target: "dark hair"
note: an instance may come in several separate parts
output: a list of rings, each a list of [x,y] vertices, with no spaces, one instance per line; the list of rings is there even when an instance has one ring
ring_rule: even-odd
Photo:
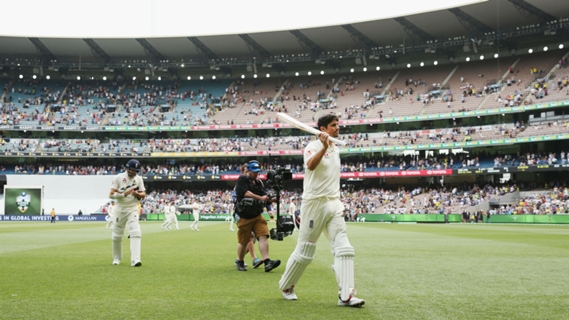
[[[334,114],[330,113],[320,117],[318,120],[317,124],[319,131],[321,127],[327,127],[333,120],[339,121],[339,118]]]

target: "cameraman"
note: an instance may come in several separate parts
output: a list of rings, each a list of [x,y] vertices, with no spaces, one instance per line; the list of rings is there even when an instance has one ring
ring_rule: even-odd
[[[262,215],[264,205],[270,202],[269,196],[265,194],[263,183],[257,179],[258,175],[261,170],[260,165],[258,161],[253,160],[248,163],[247,168],[247,172],[238,178],[235,189],[237,198],[236,207],[236,212],[240,218],[238,222],[238,252],[237,271],[247,271],[244,263],[244,259],[247,249],[247,245],[250,240],[251,232],[253,232],[259,241],[259,248],[263,258],[263,262],[265,266],[265,272],[269,272],[280,265],[280,260],[269,260],[269,244],[268,244],[269,230],[265,219]]]

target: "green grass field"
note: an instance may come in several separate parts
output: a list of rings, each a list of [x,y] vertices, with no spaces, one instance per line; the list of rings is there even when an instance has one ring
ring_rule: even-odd
[[[281,242],[270,241],[271,258],[283,260],[283,265],[269,273],[250,267],[248,272],[237,272],[233,264],[236,254],[236,232],[229,232],[227,222],[200,222],[200,232],[190,231],[188,222],[181,224],[182,230],[166,231],[160,228],[160,222],[142,222],[142,268],[132,268],[125,262],[129,260],[128,238],[123,243],[125,263],[112,267],[110,231],[105,229],[103,222],[1,222],[0,230],[0,319],[342,319],[569,319],[569,226],[453,224],[446,225],[366,223],[348,225],[348,234],[356,252],[356,278],[357,296],[366,300],[365,307],[358,309],[337,307],[337,288],[331,265],[333,260],[328,242],[322,236],[315,258],[298,284],[296,290],[299,301],[284,301],[278,288],[278,282],[288,257],[296,245],[296,233]]]

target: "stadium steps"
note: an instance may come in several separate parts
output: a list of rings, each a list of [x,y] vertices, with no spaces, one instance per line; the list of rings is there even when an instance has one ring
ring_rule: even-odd
[[[281,85],[280,87],[278,91],[273,98],[272,103],[273,101],[273,106],[275,107],[278,105],[280,105],[284,103],[282,103],[278,100],[282,94],[283,91],[280,88],[281,88],[285,87],[289,80],[288,77]],[[265,119],[270,118],[270,116],[269,111],[270,112],[269,108],[265,108],[265,111],[261,118],[259,119],[258,123],[260,123],[264,121]],[[276,117],[276,113],[274,113],[275,118]]]
[[[279,104],[278,103],[278,99],[281,95],[283,91],[284,90],[280,90],[285,86],[288,81],[288,77],[280,86],[278,91],[273,98],[272,103],[273,101],[273,105]]]
[[[72,84],[73,83],[69,82],[67,84],[60,95],[58,100],[57,103],[60,104],[62,103],[64,97],[66,97],[66,94],[69,88],[70,88]]]
[[[480,210],[486,211],[490,210],[490,203],[501,205],[511,204],[515,204],[519,202],[521,197],[519,190],[514,192],[505,194],[506,195],[496,197],[492,197],[489,201],[485,201],[475,206],[468,207],[465,211],[471,213]]]
[[[1,100],[0,101],[3,103],[7,93],[8,93],[8,90],[12,87],[13,83],[13,80],[11,80],[8,85],[7,88],[8,89],[4,91],[1,97]]]
[[[496,93],[487,94],[484,98],[478,105],[475,110],[480,110],[482,106],[484,106],[487,101],[493,96],[503,94],[501,93],[505,90],[506,86],[501,86],[499,91],[500,92]],[[497,84],[502,84],[504,80],[505,79],[509,76],[510,72],[509,73],[510,68],[514,68],[518,63],[521,59],[520,57],[513,62],[511,66],[507,68],[505,72],[499,80]],[[524,100],[523,98],[522,101]]]
[[[547,82],[552,76],[555,76],[555,72],[560,69],[560,67],[558,63],[551,68],[544,78],[545,78]],[[569,50],[567,53],[563,55],[562,59],[565,59],[569,57]]]
[[[106,113],[105,116],[101,122],[101,126],[105,126],[108,124],[109,120],[111,117],[111,113]],[[114,113],[119,114],[122,109],[123,106],[118,104],[117,103],[116,108]],[[125,125],[124,122],[123,125]],[[117,119],[119,118],[118,116]]]
[[[521,59],[522,58],[517,58],[512,64],[505,72],[499,80],[497,84],[500,84],[500,86],[509,75],[509,69],[512,68],[512,69],[515,68],[515,67]],[[506,86],[501,86],[500,94],[504,90]]]
[[[400,73],[400,71],[398,71],[392,78],[390,82],[386,85],[382,93],[382,95],[385,95],[388,91],[391,85],[395,82],[398,77]]]
[[[480,109],[487,101],[488,100],[494,95],[492,94],[487,94],[478,105],[476,108],[476,110],[480,110]]]
[[[222,97],[221,96],[222,107],[223,109],[223,101],[227,101],[228,100],[227,95],[228,97],[229,90],[226,89],[226,90]],[[236,86],[236,81],[232,81],[229,86],[228,88],[234,88],[235,84]]]
[[[544,78],[545,78],[548,84],[548,88],[552,88],[549,85],[549,80],[553,77],[551,76],[555,77],[555,74],[560,68],[559,64],[555,64],[550,70]],[[531,98],[533,96],[530,94],[528,94],[523,100],[522,104],[523,103],[527,100]],[[567,53],[563,55],[562,59],[565,59],[569,57],[569,50]]]
[[[119,97],[124,93],[126,88],[127,88],[127,82],[125,82],[118,90],[116,94],[116,98],[117,100],[121,98]],[[109,114],[111,113],[106,113],[105,117],[103,118],[101,122],[101,126],[106,126],[108,123],[111,115]],[[122,109],[122,104],[115,103],[116,107],[115,112],[117,114],[119,114]]]
[[[458,69],[460,65],[456,65],[453,69],[443,81],[441,84],[441,88],[444,88],[447,83]]]
[[[330,101],[331,96],[334,94],[336,89],[339,85],[341,81],[341,77],[340,76],[334,85],[333,83],[332,90],[331,89],[327,96],[327,100]]]
[[[446,78],[445,78],[441,84],[441,88],[444,88],[447,83],[452,77],[458,69],[459,69],[460,65],[456,65],[449,73]],[[424,106],[419,113],[419,115],[424,115],[427,111],[429,108],[428,104],[427,106]],[[442,99],[438,99],[436,100],[441,100],[442,102]]]
[[[251,98],[253,94],[253,91],[250,91],[248,96],[245,98],[244,96],[244,100],[240,107],[238,106],[235,107],[240,109],[236,112],[235,116],[229,119],[230,120],[237,124],[238,122],[238,118],[243,115],[242,114],[244,110],[244,108],[247,104],[247,103]],[[208,124],[212,119],[211,117],[208,121]]]
[[[63,97],[64,97],[67,90],[71,85],[71,82],[68,82],[64,89],[62,90],[60,96],[59,94],[59,99],[54,103],[56,104],[62,104],[63,102]],[[52,117],[55,118],[56,116],[55,112],[54,112],[49,109],[47,109],[47,112],[46,119],[51,119]],[[52,103],[47,103],[46,106],[49,105],[54,104]],[[50,122],[50,120],[47,121]]]

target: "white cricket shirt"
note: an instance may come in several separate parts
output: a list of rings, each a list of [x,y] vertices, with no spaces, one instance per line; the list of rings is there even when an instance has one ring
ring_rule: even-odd
[[[138,191],[145,191],[144,183],[141,177],[137,175],[132,178],[129,178],[128,174],[125,172],[115,176],[112,181],[110,188],[117,189],[121,194],[130,189],[134,189],[138,188]],[[116,205],[121,207],[138,206],[139,200],[131,194],[128,197],[120,196],[116,198]]]
[[[341,166],[339,150],[336,146],[333,147],[329,147],[318,166],[313,170],[306,169],[303,184],[303,199],[313,199],[321,197],[340,198],[340,176]],[[304,151],[304,163],[306,168],[309,159],[322,149],[324,146],[320,140],[315,140],[308,144]]]
[[[192,205],[192,209],[193,209],[192,213],[195,214],[199,214],[200,209],[200,205],[196,202],[195,201]]]

